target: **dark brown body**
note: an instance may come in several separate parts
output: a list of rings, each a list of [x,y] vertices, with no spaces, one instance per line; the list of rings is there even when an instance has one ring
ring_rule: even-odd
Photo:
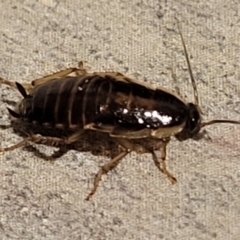
[[[36,122],[45,126],[67,129],[89,129],[107,132],[111,135],[123,135],[130,138],[154,137],[153,132],[160,129],[165,130],[175,129],[172,134],[180,132],[185,125],[188,114],[188,106],[176,96],[161,89],[154,89],[150,87],[133,82],[128,78],[121,78],[122,74],[117,78],[109,74],[90,74],[86,75],[73,77],[69,76],[61,79],[55,79],[39,85],[35,87],[31,90],[26,98],[22,100],[18,113],[22,119],[32,122]]]

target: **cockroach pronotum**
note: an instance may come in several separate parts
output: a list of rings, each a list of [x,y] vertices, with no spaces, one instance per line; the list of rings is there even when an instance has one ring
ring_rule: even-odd
[[[157,159],[154,149],[148,146],[142,145],[141,149],[152,154],[156,166],[169,178],[172,183],[177,182],[174,176],[167,170],[165,162],[166,156],[166,147],[173,135],[180,141],[186,140],[190,138],[202,138],[201,130],[206,126],[218,123],[240,124],[240,121],[228,120],[214,120],[207,122],[202,122],[201,113],[196,85],[191,68],[189,58],[182,34],[178,25],[180,35],[189,71],[194,93],[195,103],[186,103],[177,95],[163,88],[156,88],[127,77],[120,73],[108,72],[87,73],[81,61],[78,68],[70,68],[44,77],[33,81],[29,84],[23,85],[5,80],[1,78],[0,82],[17,88],[23,97],[15,110],[8,109],[10,115],[22,121],[26,120],[32,124],[37,123],[44,127],[50,127],[56,129],[70,129],[72,134],[66,137],[57,137],[39,134],[30,134],[19,143],[10,147],[0,149],[1,152],[13,150],[30,142],[52,145],[66,145],[78,141],[83,132],[90,131],[97,131],[109,134],[110,138],[116,140],[124,150],[99,169],[95,177],[93,187],[86,199],[89,200],[96,191],[103,175],[114,169],[127,154],[136,149],[133,142],[137,140],[156,141],[161,143],[161,158]],[[72,72],[77,76],[69,76]]]

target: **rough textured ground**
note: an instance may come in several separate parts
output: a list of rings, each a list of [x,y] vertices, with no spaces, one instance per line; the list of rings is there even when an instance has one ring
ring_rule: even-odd
[[[89,151],[70,151],[53,164],[45,161],[36,154],[36,149],[23,148],[0,155],[0,239],[205,239],[239,239],[240,233],[240,127],[231,125],[216,125],[208,128],[210,138],[201,141],[171,142],[168,149],[168,167],[178,179],[178,184],[172,186],[156,168],[149,154],[140,155],[133,153],[124,159],[117,169],[104,178],[94,198],[88,202],[84,200],[92,185],[92,180],[100,165],[108,160],[107,156],[93,154]],[[98,1],[82,0],[51,1],[45,0],[37,1],[23,0],[15,1],[5,0],[0,2],[0,76],[15,81],[26,82],[71,66],[76,66],[79,60],[83,60],[88,71],[118,71],[158,86],[163,86],[174,90],[177,85],[186,101],[193,101],[193,95],[182,47],[176,24],[175,17],[179,18],[190,56],[204,114],[204,119],[223,118],[240,119],[240,89],[239,85],[240,37],[238,1],[231,0],[226,4],[224,0],[200,1],[176,1],[104,0]],[[0,125],[10,125],[6,108],[19,100],[20,96],[15,90],[0,85]],[[11,129],[0,127],[1,146],[8,146],[21,140]],[[50,154],[53,149],[49,147],[37,146],[40,151]],[[177,75],[177,83],[172,80],[172,70]]]

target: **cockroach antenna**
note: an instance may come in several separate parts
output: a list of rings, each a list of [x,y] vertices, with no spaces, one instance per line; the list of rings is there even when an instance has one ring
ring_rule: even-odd
[[[203,114],[201,109],[200,107],[198,95],[197,87],[193,74],[191,64],[189,58],[189,57],[185,43],[180,26],[179,20],[176,18],[178,28],[182,43],[184,51],[184,55],[185,55],[188,67],[188,69],[190,76],[193,88],[194,93],[195,105],[197,106],[200,113]]]
[[[182,43],[186,60],[187,61],[188,69],[190,76],[194,92],[194,94],[195,104],[201,114],[203,114],[203,113],[200,107],[199,102],[197,87],[193,74],[189,57],[186,46],[184,40],[182,32],[180,26],[179,20],[176,17],[176,20],[178,28]],[[212,120],[208,122],[202,122],[200,125],[200,129],[204,128],[205,126],[212,125],[218,123],[225,123],[236,124],[240,124],[240,121],[220,119],[215,119],[217,120]]]
[[[240,121],[231,120],[227,120],[221,119],[223,120],[219,119],[215,119],[217,120],[213,120],[206,122],[201,123],[200,128],[202,128],[206,126],[211,125],[218,123],[225,123],[236,124],[240,124]]]

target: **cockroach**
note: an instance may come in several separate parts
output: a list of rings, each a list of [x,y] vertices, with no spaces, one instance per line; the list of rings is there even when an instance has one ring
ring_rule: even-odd
[[[202,114],[199,104],[197,89],[185,43],[178,23],[179,32],[194,92],[195,103],[187,103],[176,94],[163,88],[156,88],[127,77],[120,73],[110,72],[103,72],[89,73],[83,68],[83,64],[81,61],[78,68],[70,68],[44,77],[33,81],[29,84],[23,85],[17,82],[15,83],[1,78],[0,82],[17,88],[23,98],[14,110],[8,108],[10,115],[22,121],[27,121],[33,124],[37,123],[44,127],[50,127],[54,129],[64,129],[71,130],[72,134],[66,137],[57,137],[39,134],[31,134],[25,138],[18,144],[0,150],[1,152],[15,149],[24,145],[29,142],[39,143],[49,145],[67,145],[79,140],[84,132],[89,131],[95,131],[107,133],[111,139],[115,139],[124,150],[99,169],[95,177],[93,187],[86,199],[89,200],[96,191],[103,175],[114,169],[127,154],[136,149],[134,145],[134,141],[146,140],[145,142],[154,141],[161,143],[161,158],[157,159],[155,152],[153,147],[142,145],[141,149],[152,154],[155,164],[169,179],[173,184],[178,180],[168,171],[165,163],[166,157],[166,148],[172,136],[175,136],[177,140],[182,141],[192,138],[202,138],[203,134],[200,130],[209,125],[220,123],[240,124],[240,121],[228,120],[213,120],[206,122],[202,122]],[[70,76],[72,72],[76,76]]]

